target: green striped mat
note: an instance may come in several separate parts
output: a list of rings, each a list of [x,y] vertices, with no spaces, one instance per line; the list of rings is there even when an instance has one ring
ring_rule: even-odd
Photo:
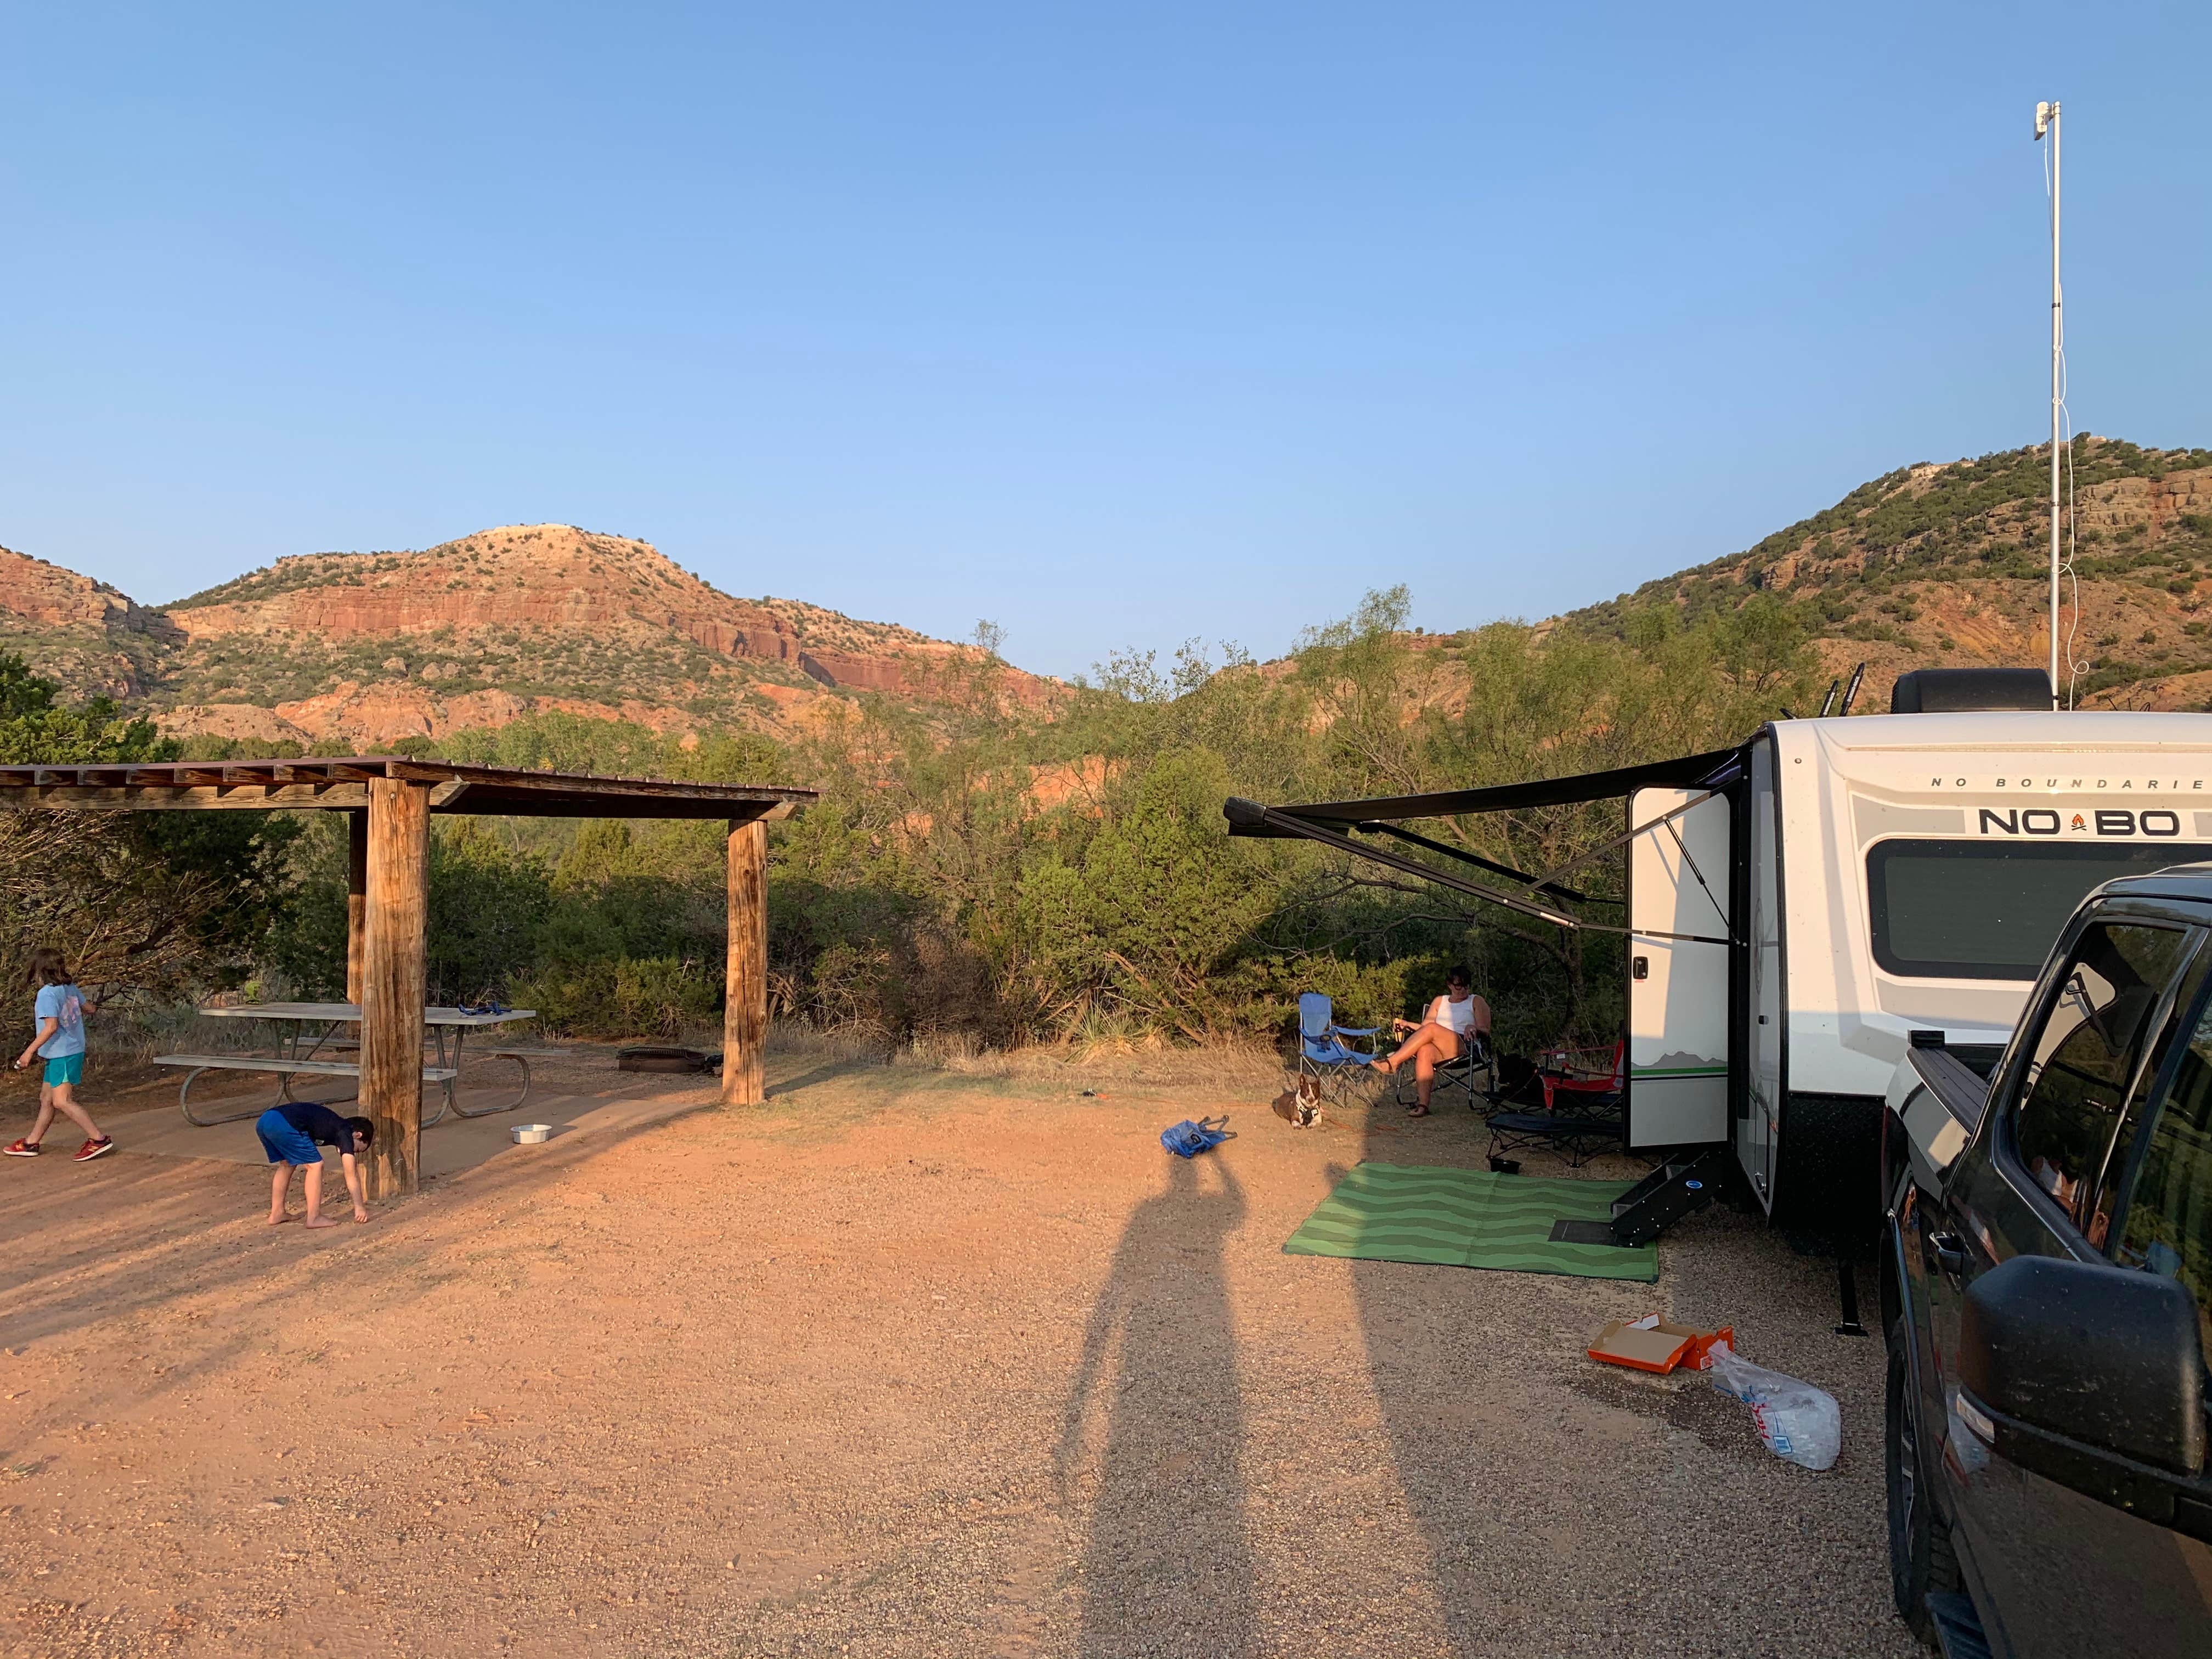
[[[1608,1219],[1610,1204],[1630,1183],[1504,1176],[1473,1170],[1363,1163],[1352,1168],[1283,1247],[1287,1253],[1656,1282],[1659,1268],[1655,1244],[1632,1249],[1551,1242],[1549,1232],[1557,1219]]]

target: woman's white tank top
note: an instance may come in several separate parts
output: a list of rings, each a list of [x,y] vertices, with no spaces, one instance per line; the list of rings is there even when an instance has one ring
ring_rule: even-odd
[[[1455,1003],[1447,996],[1441,1000],[1442,1022],[1456,1035],[1465,1036],[1474,1025],[1475,1004],[1472,995],[1462,1002]]]

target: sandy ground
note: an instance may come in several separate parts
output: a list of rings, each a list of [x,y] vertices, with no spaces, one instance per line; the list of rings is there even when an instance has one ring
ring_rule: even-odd
[[[1413,1123],[1387,1108],[1299,1133],[1265,1112],[1265,1076],[1202,1060],[1074,1068],[1042,1061],[995,1077],[797,1054],[776,1059],[766,1108],[724,1111],[680,1079],[623,1091],[611,1072],[549,1079],[550,1110],[589,1124],[542,1147],[483,1146],[365,1227],[267,1229],[259,1166],[156,1149],[161,1085],[117,1103],[115,1155],[1,1163],[0,1648],[11,1654],[1276,1655],[1911,1655],[1888,1607],[1882,1547],[1880,1342],[1836,1338],[1833,1273],[1742,1218],[1710,1212],[1669,1236],[1657,1287],[1283,1255],[1279,1247],[1342,1169],[1358,1160],[1479,1164],[1482,1140],[1463,1110]],[[1581,1352],[1602,1320],[1656,1308],[1690,1322],[1734,1322],[1747,1356],[1819,1382],[1841,1400],[1847,1442],[1837,1468],[1813,1475],[1765,1454],[1744,1410],[1696,1378],[1650,1379],[1594,1364]],[[1167,1157],[1155,1136],[1176,1118],[1222,1109],[1240,1138],[1193,1164]]]

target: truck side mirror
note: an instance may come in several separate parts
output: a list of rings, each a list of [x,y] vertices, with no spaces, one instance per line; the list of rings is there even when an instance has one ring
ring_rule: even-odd
[[[2205,1370],[2196,1300],[2179,1282],[2147,1273],[2051,1257],[2022,1255],[1977,1276],[1965,1293],[1960,1333],[1959,1378],[1972,1401],[1995,1419],[1996,1443],[2006,1456],[2079,1491],[2105,1483],[2087,1452],[2110,1453],[2180,1474],[2196,1476],[2206,1457]]]

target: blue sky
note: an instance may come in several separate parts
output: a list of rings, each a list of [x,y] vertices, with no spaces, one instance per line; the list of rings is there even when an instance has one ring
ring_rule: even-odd
[[[1375,586],[1407,582],[1426,627],[1551,613],[1745,545],[1892,465],[2033,442],[2046,429],[2045,204],[2029,116],[2037,98],[2064,100],[2070,400],[2076,427],[2157,444],[2211,444],[2209,8],[1162,5],[1043,6],[901,5],[15,6],[0,14],[9,120],[1,149],[0,541],[164,601],[289,552],[422,546],[492,524],[553,520],[641,537],[733,593],[787,595],[957,637],[990,617],[1023,665],[1071,674],[1119,647],[1227,638],[1270,655]]]

